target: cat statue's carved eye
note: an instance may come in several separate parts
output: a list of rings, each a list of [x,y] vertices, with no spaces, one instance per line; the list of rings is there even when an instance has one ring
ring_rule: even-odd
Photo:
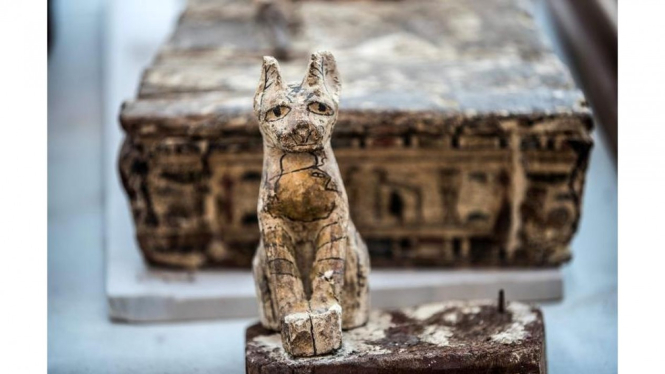
[[[278,120],[284,118],[291,110],[292,109],[287,106],[281,105],[279,105],[272,108],[267,111],[265,116],[265,120],[270,122]]]
[[[323,103],[319,102],[313,102],[308,105],[308,110],[313,113],[321,115],[330,116],[334,113],[332,109],[327,105]]]

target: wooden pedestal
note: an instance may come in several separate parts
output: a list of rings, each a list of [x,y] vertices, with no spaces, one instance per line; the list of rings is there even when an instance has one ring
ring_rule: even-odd
[[[373,312],[366,326],[344,332],[342,348],[334,354],[310,358],[293,358],[283,351],[279,333],[266,330],[259,324],[248,327],[246,335],[246,373],[415,373],[419,372],[438,373],[546,373],[546,355],[544,343],[544,325],[541,310],[518,302],[509,303],[502,313],[495,302],[474,301],[470,302],[453,301],[397,310]]]

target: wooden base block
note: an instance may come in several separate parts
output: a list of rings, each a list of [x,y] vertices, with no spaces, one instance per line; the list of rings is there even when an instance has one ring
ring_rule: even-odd
[[[541,374],[546,373],[544,325],[541,311],[537,308],[516,302],[508,303],[502,314],[494,301],[451,301],[389,311],[373,311],[366,326],[343,332],[342,348],[331,355],[308,358],[293,358],[283,350],[279,333],[266,330],[259,324],[248,327],[246,334],[246,373],[412,373],[416,372],[441,373],[536,373]]]

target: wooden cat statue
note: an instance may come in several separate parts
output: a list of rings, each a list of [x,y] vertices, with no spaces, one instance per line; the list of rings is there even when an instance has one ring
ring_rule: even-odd
[[[260,321],[267,328],[281,332],[283,348],[295,357],[323,355],[340,348],[342,343],[342,330],[364,325],[368,318],[369,298],[368,291],[369,259],[367,249],[349,216],[348,199],[331,145],[331,137],[337,118],[341,84],[334,57],[330,52],[318,52],[311,55],[308,71],[301,83],[286,85],[282,79],[278,62],[273,57],[264,57],[259,85],[254,98],[254,106],[263,140],[264,161],[258,208],[261,239],[253,261],[253,268],[260,308]]]

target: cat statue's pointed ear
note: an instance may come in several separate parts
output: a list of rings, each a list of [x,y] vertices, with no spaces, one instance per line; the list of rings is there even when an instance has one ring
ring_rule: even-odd
[[[339,98],[341,91],[341,82],[334,56],[329,51],[319,51],[311,55],[308,71],[303,81],[302,85],[303,87],[314,88],[321,87],[331,95],[335,102],[339,102]]]
[[[279,92],[284,90],[285,86],[282,79],[279,64],[275,58],[268,56],[264,56],[263,61],[260,80],[254,98],[254,109],[257,114],[260,112],[264,99],[274,92]]]

